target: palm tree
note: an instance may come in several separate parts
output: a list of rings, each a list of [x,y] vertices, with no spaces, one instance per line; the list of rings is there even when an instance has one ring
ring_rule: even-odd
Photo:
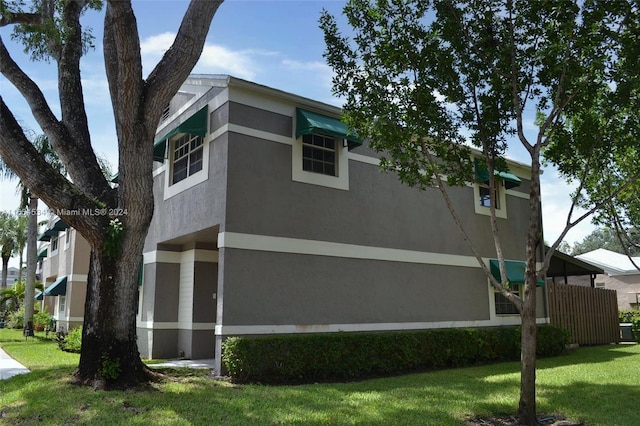
[[[27,265],[25,289],[25,312],[24,323],[25,331],[32,328],[34,311],[32,302],[35,297],[35,286],[37,255],[37,243],[38,223],[37,219],[38,203],[38,197],[20,182],[18,185],[18,190],[21,195],[21,203],[20,208],[23,209],[28,218],[27,223]],[[39,135],[34,138],[32,142],[39,154],[56,170],[62,174],[66,172],[63,164],[58,157],[56,152],[50,144],[47,137],[43,135]],[[0,176],[9,179],[14,179],[17,177],[13,171],[7,167],[5,163],[0,160]]]
[[[16,232],[15,229],[17,225],[17,220],[15,216],[7,212],[0,212],[0,255],[2,262],[2,277],[0,285],[0,289],[4,289],[7,288],[7,283],[8,263],[10,259],[14,254],[16,250],[16,240],[15,236]]]
[[[8,288],[0,290],[0,305],[7,303],[10,311],[17,311],[24,300],[25,304],[29,299],[26,299],[25,295],[26,289],[26,285],[24,281],[18,281],[12,288]],[[37,281],[34,287],[40,291],[44,291],[44,287],[41,282]],[[32,305],[34,300],[31,300]]]
[[[21,215],[16,218],[15,230],[14,228],[15,233],[14,237],[16,246],[16,252],[19,257],[19,262],[18,281],[22,281],[23,276],[23,263],[24,251],[26,247],[28,238],[28,217]]]

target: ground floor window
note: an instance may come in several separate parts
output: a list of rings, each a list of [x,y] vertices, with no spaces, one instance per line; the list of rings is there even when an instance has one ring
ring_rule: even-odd
[[[495,308],[496,314],[501,315],[515,315],[519,314],[519,313],[515,305],[508,300],[503,294],[496,290],[495,295]],[[520,293],[520,286],[517,286],[512,293],[519,295]]]

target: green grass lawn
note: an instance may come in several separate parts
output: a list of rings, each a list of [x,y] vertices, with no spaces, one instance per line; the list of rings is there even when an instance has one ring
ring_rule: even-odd
[[[283,386],[236,385],[214,380],[200,373],[180,377],[176,380],[153,384],[146,390],[107,392],[69,385],[70,378],[79,356],[59,351],[54,342],[36,339],[25,342],[20,333],[13,330],[0,330],[0,346],[33,372],[0,382],[0,424],[87,425],[115,425],[122,424],[145,425],[260,425],[283,424],[314,425],[461,425],[466,416],[514,413],[517,406],[519,387],[519,364],[514,362],[483,366],[439,371],[350,383]],[[590,425],[627,426],[640,424],[640,384],[638,380],[640,369],[640,344],[581,348],[561,357],[540,360],[538,364],[538,412],[558,413]]]

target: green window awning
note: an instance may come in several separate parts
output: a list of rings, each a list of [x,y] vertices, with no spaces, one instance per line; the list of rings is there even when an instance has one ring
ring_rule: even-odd
[[[42,299],[43,301],[44,296],[43,292],[41,292],[39,291],[35,296],[35,300],[41,301]]]
[[[519,261],[513,261],[505,260],[505,264],[508,282],[518,285],[525,283],[525,274],[526,266],[525,262]],[[501,277],[498,259],[490,259],[490,270],[493,276],[496,280],[501,281]],[[544,285],[544,280],[538,278],[536,285],[539,287]]]
[[[510,189],[521,185],[522,180],[512,173],[508,171],[502,171],[494,170],[494,175],[498,177],[504,181],[506,189]],[[488,169],[484,163],[476,158],[475,163],[475,167],[476,181],[488,184],[489,180],[489,173]]]
[[[47,257],[48,255],[48,250],[46,247],[42,249],[37,253],[37,258],[40,260]]]
[[[46,296],[62,296],[66,295],[67,277],[65,276],[60,278],[59,278],[51,285],[45,289],[44,294]]]
[[[51,229],[47,229],[42,233],[38,239],[40,241],[50,241],[52,237],[57,237],[59,233],[59,230]]]
[[[63,231],[69,228],[69,226],[61,219],[56,220],[56,221],[51,229],[57,231]]]
[[[182,133],[197,135],[204,137],[207,132],[208,106],[205,106],[185,121],[159,139],[154,143],[153,156],[154,161],[164,162],[166,150],[166,140],[177,134]]]
[[[349,149],[362,145],[362,141],[360,140],[355,132],[350,130],[343,122],[338,119],[320,114],[297,108],[296,113],[296,138],[306,134],[318,134],[347,140]]]

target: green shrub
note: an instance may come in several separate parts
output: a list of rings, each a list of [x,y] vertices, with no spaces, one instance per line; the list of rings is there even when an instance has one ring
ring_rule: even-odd
[[[640,310],[634,309],[630,310],[619,310],[619,322],[622,323],[632,323],[635,317],[640,319]]]
[[[33,319],[34,319],[34,327],[43,329],[47,327],[49,324],[51,317],[51,315],[45,311],[35,312]]]
[[[7,328],[19,329],[23,329],[24,325],[24,306],[22,306],[16,311],[12,312],[8,315]]]
[[[81,349],[82,335],[82,327],[77,327],[70,330],[69,334],[58,333],[57,338],[58,344],[61,350],[68,352],[76,353],[80,353]]]
[[[428,369],[454,367],[507,360],[520,359],[520,329],[515,327],[489,329],[451,329],[388,333],[344,333],[273,336],[253,338],[235,337],[227,339],[224,344],[223,361],[231,377],[238,382],[287,383],[306,383],[320,381],[339,381]],[[569,340],[568,332],[555,327],[544,326],[538,328],[537,352],[539,357],[560,355]]]
[[[636,342],[640,343],[640,317],[637,317],[632,319],[632,332]]]

